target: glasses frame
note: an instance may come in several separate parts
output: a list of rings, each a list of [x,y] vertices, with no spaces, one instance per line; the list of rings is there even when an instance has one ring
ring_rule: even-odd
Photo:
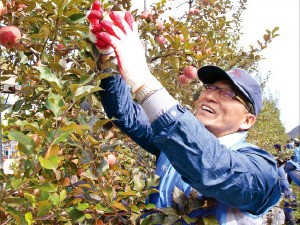
[[[222,88],[219,87],[213,84],[204,84],[204,90],[211,92],[217,91],[218,94],[221,99],[226,99],[230,100],[234,98],[244,105],[248,112],[251,112],[250,108],[248,107],[246,103],[241,97],[231,90],[230,89]]]

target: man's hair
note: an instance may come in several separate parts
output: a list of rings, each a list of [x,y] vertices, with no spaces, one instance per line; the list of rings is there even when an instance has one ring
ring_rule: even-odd
[[[276,149],[282,150],[281,149],[281,145],[279,144],[274,144],[273,148],[274,147]]]

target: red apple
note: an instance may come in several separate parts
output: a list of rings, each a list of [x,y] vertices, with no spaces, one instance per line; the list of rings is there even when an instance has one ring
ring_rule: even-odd
[[[141,19],[145,19],[145,20],[149,18],[151,22],[152,20],[152,14],[151,13],[147,11],[143,11],[142,13],[141,11],[140,17]]]
[[[160,45],[162,45],[166,44],[167,40],[163,35],[159,35],[155,37],[156,42]]]
[[[18,7],[18,11],[20,11],[24,10],[27,6],[28,5],[24,4],[21,3],[17,5]]]
[[[21,36],[21,32],[20,32],[19,28],[18,28],[14,26],[5,26],[0,29],[0,44],[7,48],[12,48],[16,46],[20,41]]]
[[[207,6],[209,4],[209,0],[202,0],[203,5]]]
[[[184,68],[183,72],[184,76],[188,77],[187,78],[192,80],[196,78],[197,76],[197,71],[196,67],[192,66],[188,66]]]
[[[108,165],[109,163],[109,168],[112,168],[115,164],[117,161],[117,159],[115,155],[111,153],[107,156]]]
[[[194,11],[194,15],[199,15],[200,13],[200,9],[195,9]]]
[[[161,20],[156,20],[155,26],[159,29],[162,29],[164,24],[165,23]]]
[[[64,45],[60,43],[58,43],[56,49],[56,50],[58,53],[59,54],[63,56],[65,56],[68,52]]]
[[[183,86],[187,85],[191,80],[184,75],[185,74],[182,74],[177,77],[177,81],[178,85]]]
[[[189,15],[193,15],[195,10],[194,8],[190,8],[188,12]]]

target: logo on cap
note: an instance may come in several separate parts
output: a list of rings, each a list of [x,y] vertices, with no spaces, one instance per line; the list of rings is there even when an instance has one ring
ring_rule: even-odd
[[[232,69],[234,70],[230,71],[231,76],[235,75],[236,76],[240,78],[242,75],[241,71],[240,71],[237,69]]]

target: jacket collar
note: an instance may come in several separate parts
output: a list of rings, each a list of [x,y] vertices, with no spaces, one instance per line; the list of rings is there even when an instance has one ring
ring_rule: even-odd
[[[231,148],[234,145],[240,142],[244,142],[246,141],[246,137],[248,133],[247,131],[241,131],[243,132],[239,132],[226,135],[218,138],[221,144],[225,145],[227,148]]]

